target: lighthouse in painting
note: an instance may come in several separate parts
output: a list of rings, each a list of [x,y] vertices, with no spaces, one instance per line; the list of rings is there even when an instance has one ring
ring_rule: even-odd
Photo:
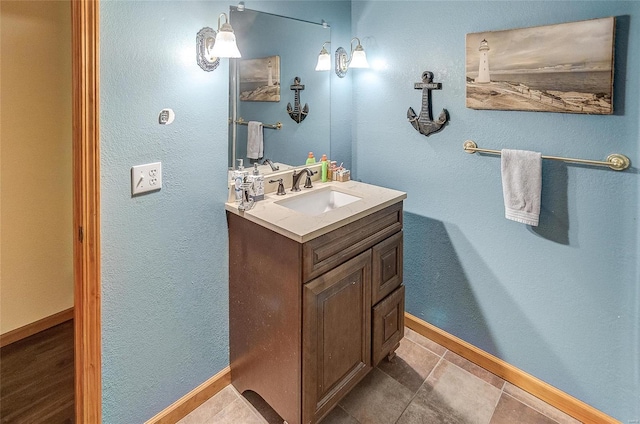
[[[480,44],[479,50],[480,54],[480,58],[478,76],[475,80],[476,83],[490,83],[490,76],[488,55],[489,49],[488,43],[486,39],[483,39]]]

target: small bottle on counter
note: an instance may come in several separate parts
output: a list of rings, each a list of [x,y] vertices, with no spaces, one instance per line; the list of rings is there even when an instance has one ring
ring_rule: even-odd
[[[323,154],[321,160],[321,180],[322,182],[326,182],[328,181],[329,163],[326,154]]]
[[[313,152],[309,152],[308,157],[306,161],[306,165],[315,164],[316,162],[316,160],[314,156]]]
[[[241,203],[243,194],[242,184],[244,183],[245,177],[249,174],[244,168],[243,163],[243,159],[237,159],[238,163],[237,169],[233,172],[233,176],[235,193],[235,199],[236,203]]]
[[[251,188],[249,194],[250,200],[257,201],[264,200],[264,176],[259,172],[258,167],[258,163],[254,163],[254,167],[253,174],[247,177],[248,182],[252,182]]]

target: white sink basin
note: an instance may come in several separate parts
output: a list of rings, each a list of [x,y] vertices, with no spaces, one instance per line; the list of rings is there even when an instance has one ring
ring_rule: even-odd
[[[316,216],[352,203],[362,199],[356,196],[331,189],[321,190],[323,189],[298,195],[294,197],[277,201],[274,203],[279,205],[307,215]]]

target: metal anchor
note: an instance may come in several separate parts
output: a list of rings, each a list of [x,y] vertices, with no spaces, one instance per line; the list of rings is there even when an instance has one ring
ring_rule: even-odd
[[[295,95],[294,108],[291,107],[291,103],[288,103],[287,107],[287,111],[292,119],[298,123],[301,123],[306,117],[309,111],[308,104],[305,103],[304,108],[301,108],[300,99],[300,91],[304,90],[305,86],[300,84],[301,80],[297,75],[294,79],[294,84],[290,86],[290,89],[295,91]]]
[[[407,114],[408,120],[414,128],[422,134],[428,136],[443,129],[449,119],[448,111],[444,108],[436,121],[433,120],[431,94],[431,90],[438,90],[442,89],[442,83],[433,83],[433,73],[429,71],[425,71],[422,75],[422,83],[414,83],[414,89],[422,89],[422,107],[419,115],[416,114],[413,108],[409,107]]]

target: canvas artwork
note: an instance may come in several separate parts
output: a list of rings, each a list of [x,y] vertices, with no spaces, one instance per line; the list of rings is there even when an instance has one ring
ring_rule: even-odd
[[[528,28],[466,34],[466,107],[476,109],[540,111],[591,114],[613,114],[613,69],[615,17]]]
[[[239,60],[238,64],[239,68],[239,88],[241,101],[272,102],[280,102],[280,56],[270,56],[264,58]]]

